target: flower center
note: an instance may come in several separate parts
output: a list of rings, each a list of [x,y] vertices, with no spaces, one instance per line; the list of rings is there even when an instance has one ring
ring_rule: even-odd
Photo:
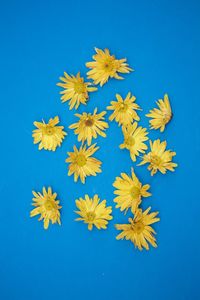
[[[112,72],[114,67],[113,62],[111,59],[107,59],[107,61],[106,59],[103,65],[104,70],[110,72]]]
[[[76,163],[79,164],[77,165],[81,167],[85,165],[87,160],[86,161],[86,157],[82,154],[79,154],[76,159]]]
[[[93,222],[96,216],[96,214],[95,213],[91,211],[92,212],[87,212],[86,217],[87,215],[87,221],[89,222]]]
[[[124,103],[121,103],[120,106],[120,112],[126,112],[128,108],[128,105]]]
[[[163,122],[166,124],[170,121],[171,117],[171,115],[166,112],[163,116]]]
[[[81,94],[85,92],[85,87],[84,83],[80,82],[76,82],[78,83],[74,83],[74,89],[76,93]]]
[[[130,138],[129,136],[126,140],[125,138],[125,144],[129,147],[133,146],[135,143],[135,139],[134,138],[130,136]]]
[[[150,158],[151,163],[157,166],[159,166],[161,162],[161,158],[155,154],[151,154],[151,160]]]
[[[46,125],[45,132],[47,135],[52,135],[54,132],[54,128],[52,126],[48,125]]]
[[[138,187],[135,186],[131,188],[130,193],[132,197],[133,198],[137,198],[141,195],[140,190]]]
[[[49,211],[55,208],[55,204],[51,199],[50,200],[48,196],[44,204],[46,210]]]
[[[144,223],[143,225],[142,221],[139,221],[135,223],[132,225],[133,230],[137,233],[139,234],[143,231],[144,227]]]
[[[85,125],[89,127],[93,126],[94,122],[95,121],[91,118],[88,118],[87,120],[86,118]]]

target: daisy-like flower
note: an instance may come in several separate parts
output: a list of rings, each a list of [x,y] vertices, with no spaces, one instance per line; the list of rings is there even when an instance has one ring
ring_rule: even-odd
[[[51,220],[52,224],[58,223],[59,225],[61,224],[60,219],[60,212],[59,210],[63,207],[59,205],[60,200],[56,200],[57,195],[56,193],[52,193],[52,189],[49,186],[47,191],[44,186],[43,189],[43,193],[33,191],[34,198],[33,199],[33,204],[31,204],[35,207],[30,213],[30,217],[33,217],[37,215],[41,215],[40,216],[38,220],[43,220],[44,224],[44,229],[48,229],[49,223]]]
[[[79,121],[69,126],[70,129],[74,129],[74,133],[79,136],[78,137],[78,141],[82,141],[83,142],[87,141],[87,143],[90,147],[93,138],[96,139],[98,135],[105,137],[106,137],[106,135],[103,131],[107,128],[109,127],[107,122],[104,121],[104,115],[107,113],[104,111],[100,113],[97,113],[97,109],[96,107],[93,113],[94,114],[88,113],[79,114],[75,114],[79,119]]]
[[[84,82],[84,78],[80,76],[80,71],[76,76],[72,75],[71,76],[65,72],[64,73],[64,77],[62,77],[58,78],[63,82],[59,82],[57,85],[63,88],[64,90],[59,93],[62,94],[61,101],[64,102],[69,101],[70,109],[74,108],[77,109],[81,103],[85,105],[89,97],[87,92],[92,92],[97,90],[97,88],[90,85],[93,85],[89,82]]]
[[[90,68],[91,69],[87,74],[89,79],[93,79],[95,85],[100,83],[100,86],[102,86],[107,82],[109,78],[122,79],[124,78],[120,76],[119,77],[118,73],[130,73],[131,69],[126,62],[126,59],[116,59],[114,55],[111,55],[109,50],[107,49],[103,50],[96,48],[95,47],[96,54],[91,57],[95,60],[94,61],[86,63],[86,67]]]
[[[139,250],[143,250],[144,247],[147,250],[149,250],[149,245],[150,243],[153,247],[157,247],[156,240],[154,236],[154,234],[156,234],[154,230],[150,225],[159,221],[161,220],[155,216],[159,215],[158,214],[158,212],[154,212],[150,213],[149,212],[151,208],[150,206],[148,209],[143,212],[141,209],[137,210],[136,214],[135,214],[134,218],[128,218],[129,224],[117,224],[115,229],[123,231],[116,237],[117,239],[118,240],[123,239],[130,240]]]
[[[147,148],[146,144],[144,142],[148,140],[148,136],[147,138],[148,133],[145,128],[138,126],[137,122],[132,123],[134,124],[130,124],[126,126],[123,126],[122,129],[124,137],[124,141],[123,144],[120,145],[120,149],[128,149],[130,152],[131,159],[134,161],[136,161],[136,156],[140,155],[138,154],[140,153],[144,153]]]
[[[119,196],[115,197],[114,202],[117,203],[116,208],[120,208],[121,211],[127,210],[131,208],[132,213],[135,213],[141,203],[142,199],[142,197],[148,197],[152,195],[148,191],[151,185],[147,184],[143,185],[142,184],[139,180],[135,174],[133,168],[132,171],[131,177],[129,176],[125,173],[121,173],[121,177],[116,177],[116,179],[113,185],[116,189],[113,193]]]
[[[150,141],[150,147],[151,151],[143,156],[143,161],[138,165],[143,165],[147,163],[149,163],[148,170],[150,170],[152,176],[158,172],[156,171],[159,171],[163,174],[165,174],[167,170],[174,171],[174,168],[177,167],[177,164],[172,162],[172,158],[176,155],[176,152],[172,152],[171,150],[166,150],[167,142],[165,141],[162,142],[158,139],[154,141],[155,142]]]
[[[91,230],[93,229],[93,226],[95,226],[99,229],[106,229],[107,227],[108,221],[112,219],[113,217],[111,216],[112,210],[112,206],[106,207],[106,200],[104,200],[100,202],[98,195],[94,195],[94,196],[95,197],[91,198],[87,195],[85,195],[85,199],[81,198],[77,200],[76,201],[76,205],[79,210],[75,211],[80,217],[75,220],[78,221],[84,221],[84,223],[88,224],[88,229]]]
[[[73,174],[74,174],[74,180],[76,183],[79,177],[80,177],[81,182],[85,184],[85,178],[88,176],[96,176],[98,172],[99,174],[101,171],[101,166],[102,162],[97,159],[93,157],[91,157],[99,148],[100,147],[96,147],[95,148],[96,144],[94,144],[88,148],[87,149],[85,144],[85,146],[81,146],[79,150],[78,150],[75,145],[74,148],[73,146],[74,152],[70,152],[66,153],[70,156],[66,159],[66,162],[70,163],[69,168],[68,174],[69,176]]]
[[[124,100],[121,96],[122,95],[116,94],[117,101],[111,101],[111,106],[108,106],[107,109],[109,110],[113,110],[114,112],[110,115],[109,120],[111,121],[115,120],[120,125],[126,125],[131,124],[134,120],[139,121],[140,119],[138,115],[137,114],[136,110],[140,110],[140,109],[139,105],[135,103],[136,98],[135,96],[131,96],[131,93],[129,92]]]
[[[34,130],[33,131],[32,137],[34,138],[34,144],[40,143],[39,144],[39,150],[43,149],[51,151],[55,151],[58,146],[61,146],[61,144],[64,138],[67,134],[64,130],[63,132],[64,127],[62,126],[56,126],[59,122],[59,117],[57,116],[52,119],[52,117],[47,124],[43,121],[44,122],[34,122],[34,125],[38,128]]]
[[[158,108],[154,108],[153,110],[150,110],[149,114],[146,114],[147,117],[152,118],[149,122],[151,127],[149,128],[154,129],[160,129],[160,132],[163,132],[167,123],[171,120],[172,116],[172,113],[170,104],[169,99],[167,94],[164,95],[164,100],[160,99],[155,103],[158,105]]]

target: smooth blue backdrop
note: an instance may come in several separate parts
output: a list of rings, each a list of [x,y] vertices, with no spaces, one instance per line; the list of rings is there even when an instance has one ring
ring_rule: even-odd
[[[143,1],[60,1],[0,1],[0,29],[1,35],[0,60],[1,142],[0,155],[1,159],[0,252],[0,296],[1,300],[64,299],[101,299],[126,300],[130,299],[151,300],[184,300],[199,299],[199,231],[199,156],[200,144],[199,140],[200,100],[199,96],[200,44],[200,1],[161,0]],[[98,138],[100,149],[95,156],[103,161],[103,172],[97,177],[89,177],[85,185],[73,183],[73,177],[67,177],[66,152],[72,150],[73,144],[77,144],[75,135],[67,128],[75,120],[74,111],[69,111],[67,104],[61,104],[59,90],[56,84],[60,75],[66,70],[70,73],[80,72],[85,76],[86,71],[85,62],[90,61],[96,46],[102,48],[108,47],[119,58],[127,57],[129,63],[136,70],[121,81],[112,80],[97,92],[92,94],[88,105],[80,108],[80,112],[91,111],[96,107],[103,111],[118,91],[125,96],[129,90],[136,96],[138,104],[144,109],[140,114],[142,126],[149,126],[145,114],[166,91],[170,95],[174,117],[164,133],[150,132],[151,138],[167,139],[169,148],[178,152],[175,160],[179,165],[175,173],[169,173],[165,176],[159,174],[152,178],[145,167],[137,167],[131,160],[127,151],[121,151],[118,146],[123,140],[120,128],[113,122],[107,132],[107,138]],[[159,247],[148,252],[136,250],[129,241],[116,241],[115,223],[126,222],[127,218],[114,208],[112,182],[121,171],[130,172],[131,167],[135,167],[136,171],[142,182],[151,184],[152,197],[144,200],[143,208],[152,206],[152,210],[160,210],[161,222],[155,225]],[[106,231],[88,231],[85,225],[74,221],[75,199],[86,193],[92,194],[97,193],[113,207],[114,218]],[[44,231],[42,222],[29,217],[32,198],[32,190],[40,191],[43,185],[50,185],[58,193],[62,206],[62,226],[50,226],[49,231]],[[63,145],[54,153],[38,150],[32,141],[33,121],[54,117],[59,116],[68,133]]]

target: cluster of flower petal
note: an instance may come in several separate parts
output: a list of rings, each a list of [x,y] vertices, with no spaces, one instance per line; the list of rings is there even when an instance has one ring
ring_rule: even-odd
[[[111,121],[115,120],[120,125],[126,125],[131,124],[134,120],[139,121],[140,119],[136,111],[137,110],[141,110],[138,104],[135,103],[136,98],[135,96],[131,96],[131,93],[129,92],[124,100],[121,96],[122,95],[116,94],[117,101],[111,101],[111,105],[107,107],[107,110],[110,110],[114,112],[110,115],[109,120]]]
[[[96,176],[98,172],[99,174],[101,171],[101,161],[91,156],[100,148],[95,146],[97,145],[93,143],[93,145],[87,148],[86,145],[82,146],[81,146],[78,150],[76,146],[73,147],[74,151],[72,152],[68,152],[68,157],[65,162],[70,163],[70,164],[68,168],[69,169],[68,174],[69,176],[73,174],[74,174],[74,180],[76,183],[80,176],[81,183],[85,183],[85,178],[88,176]]]
[[[63,140],[66,135],[66,133],[63,129],[65,128],[62,126],[56,126],[59,122],[59,117],[57,116],[52,119],[51,118],[47,124],[43,121],[44,122],[36,122],[35,120],[34,125],[38,128],[34,130],[32,135],[34,139],[34,144],[40,143],[39,144],[39,150],[43,149],[51,151],[55,151],[58,146],[61,146],[61,144]]]
[[[88,79],[92,79],[94,82],[94,84],[100,84],[100,86],[102,86],[111,78],[120,79],[124,79],[117,73],[128,73],[133,70],[128,66],[127,62],[126,64],[126,59],[116,59],[114,55],[111,55],[109,50],[107,49],[103,50],[96,48],[95,47],[96,54],[92,56],[94,61],[86,63],[86,67],[87,67],[91,69],[87,74],[88,75]]]
[[[130,208],[133,214],[136,212],[140,205],[142,201],[142,197],[148,197],[152,195],[147,191],[151,188],[149,184],[142,185],[138,178],[135,174],[134,170],[132,168],[131,176],[130,176],[125,173],[121,173],[121,177],[116,177],[115,181],[113,185],[116,189],[113,193],[118,196],[114,198],[114,202],[117,203],[116,208],[120,208],[121,211],[126,211]]]
[[[74,75],[70,75],[65,72],[64,73],[64,77],[60,77],[61,83],[60,81],[57,85],[63,88],[63,91],[59,92],[62,94],[61,101],[64,102],[69,101],[69,103],[70,109],[74,108],[77,109],[81,103],[85,105],[89,97],[88,92],[92,92],[97,90],[97,88],[90,85],[93,85],[89,82],[84,82],[84,78],[80,76],[80,71],[75,77]]]
[[[125,149],[129,150],[132,161],[136,161],[136,157],[139,156],[140,153],[145,153],[145,150],[147,150],[147,145],[143,142],[146,142],[148,139],[148,133],[146,129],[140,126],[139,127],[137,122],[132,123],[134,124],[130,124],[122,127],[122,131],[124,136],[124,142],[120,145],[120,149]]]
[[[79,121],[69,126],[70,129],[74,129],[74,133],[79,136],[78,137],[78,141],[84,142],[86,141],[88,145],[91,145],[92,139],[96,139],[98,135],[103,136],[101,137],[106,137],[106,135],[104,131],[108,128],[108,123],[104,121],[106,112],[104,111],[100,113],[97,113],[97,109],[96,107],[93,113],[94,114],[89,113],[77,114],[74,115],[79,118]]]
[[[151,151],[144,155],[142,161],[139,165],[149,164],[148,169],[151,173],[152,176],[158,172],[156,171],[159,171],[163,174],[165,174],[167,170],[172,171],[174,171],[174,168],[177,167],[177,164],[171,161],[176,154],[177,153],[170,150],[166,150],[167,142],[165,141],[162,142],[158,139],[154,141],[155,142],[150,141],[150,149]]]
[[[40,216],[38,220],[43,220],[45,229],[48,229],[50,220],[54,225],[56,223],[61,224],[60,219],[60,212],[59,210],[63,207],[59,205],[60,200],[56,200],[57,195],[56,193],[52,193],[52,189],[49,186],[47,191],[45,187],[43,187],[42,193],[33,191],[34,198],[33,199],[33,204],[32,204],[35,208],[30,212],[30,216],[33,217],[37,215],[41,215]]]
[[[140,209],[138,209],[134,216],[134,218],[130,218],[128,219],[129,223],[127,224],[116,224],[116,229],[121,231],[121,232],[117,237],[118,240],[123,239],[130,240],[139,250],[143,250],[144,247],[147,250],[149,250],[149,244],[153,246],[153,247],[157,247],[155,236],[153,236],[157,233],[155,232],[151,225],[157,222],[161,219],[157,218],[158,212],[153,212],[149,213],[151,208],[150,206],[149,208],[144,211]]]
[[[78,209],[79,210],[75,211],[79,216],[80,217],[75,220],[78,221],[82,221],[88,225],[88,230],[92,230],[94,225],[96,227],[99,229],[106,229],[107,227],[108,221],[112,219],[113,218],[111,215],[112,211],[112,207],[110,206],[106,207],[106,200],[104,200],[100,202],[98,195],[94,195],[93,199],[87,195],[85,195],[85,199],[81,198],[77,200],[76,201],[76,205]]]
[[[170,104],[169,99],[167,94],[164,95],[164,100],[160,99],[157,102],[158,108],[154,108],[153,110],[150,110],[149,114],[146,114],[147,117],[152,118],[149,122],[151,127],[151,129],[160,129],[160,132],[163,132],[167,123],[171,120],[172,116],[172,113]]]

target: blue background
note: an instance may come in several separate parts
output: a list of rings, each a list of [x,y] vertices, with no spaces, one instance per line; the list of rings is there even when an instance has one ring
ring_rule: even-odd
[[[37,1],[1,1],[0,29],[1,33],[0,61],[1,107],[1,175],[0,188],[1,194],[0,225],[0,284],[2,300],[63,299],[124,299],[157,299],[198,299],[199,255],[199,207],[199,119],[200,21],[200,1],[133,1],[129,0],[119,1]],[[174,160],[180,165],[174,174],[170,172],[165,176],[158,174],[152,178],[145,167],[137,167],[131,160],[127,151],[121,151],[118,146],[123,140],[120,128],[113,122],[107,132],[107,138],[97,138],[100,149],[95,156],[103,161],[103,172],[97,177],[88,177],[85,186],[80,183],[75,184],[72,177],[67,176],[66,152],[72,150],[73,143],[78,145],[73,132],[67,128],[76,119],[66,104],[62,104],[60,100],[59,89],[56,85],[59,77],[65,71],[73,74],[79,71],[85,76],[86,71],[85,62],[90,61],[96,47],[103,48],[107,47],[119,58],[127,57],[129,63],[136,71],[125,77],[124,81],[111,80],[104,87],[93,93],[87,106],[82,106],[79,111],[91,111],[96,107],[103,111],[118,91],[124,96],[130,90],[137,98],[137,103],[144,109],[140,113],[141,125],[148,126],[148,120],[143,116],[155,105],[155,101],[167,92],[171,100],[174,116],[163,135],[156,131],[150,131],[150,138],[167,139],[168,147],[176,151],[177,155]],[[127,218],[113,207],[113,181],[122,171],[129,173],[132,166],[136,168],[137,174],[143,183],[151,184],[152,197],[143,200],[144,209],[151,205],[153,210],[160,210],[161,221],[154,226],[157,232],[158,248],[140,252],[129,241],[117,241],[115,237],[117,233],[114,227],[115,223],[126,222]],[[92,194],[97,193],[112,206],[114,218],[106,231],[88,231],[86,226],[79,222],[74,222],[75,199],[86,193]],[[32,199],[32,190],[40,191],[42,187],[51,185],[59,196],[62,206],[62,226],[50,226],[49,231],[44,231],[42,222],[29,217]],[[39,151],[32,141],[33,120],[47,120],[55,115],[59,116],[68,133],[63,145],[55,152]]]

